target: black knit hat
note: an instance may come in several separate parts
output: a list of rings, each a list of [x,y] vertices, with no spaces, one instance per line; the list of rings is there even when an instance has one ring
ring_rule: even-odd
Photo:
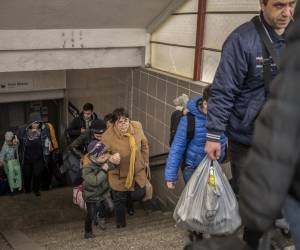
[[[92,132],[95,133],[101,133],[105,132],[106,128],[106,123],[102,120],[95,120],[97,121],[93,121],[91,127]]]

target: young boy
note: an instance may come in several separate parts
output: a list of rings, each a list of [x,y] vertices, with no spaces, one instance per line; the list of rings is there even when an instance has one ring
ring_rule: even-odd
[[[206,126],[205,128],[207,109],[207,103],[210,96],[210,85],[205,88],[203,93],[203,97],[196,97],[190,100],[187,105],[187,108],[194,117],[194,134],[193,138],[189,142],[188,137],[188,120],[186,115],[182,117],[177,128],[173,143],[172,143],[166,165],[165,172],[165,179],[167,183],[167,187],[170,189],[174,189],[178,180],[177,174],[181,163],[183,160],[183,177],[186,184],[190,178],[195,170],[201,162],[206,155],[204,149],[206,141]],[[227,140],[224,134],[221,137],[221,153],[220,160],[224,159],[225,153],[225,148]]]
[[[101,141],[99,133],[97,139],[93,140],[88,146],[88,153],[83,158],[83,167],[82,171],[83,183],[83,198],[86,203],[87,210],[85,222],[85,231],[84,238],[87,239],[95,237],[92,231],[92,224],[96,217],[96,213],[99,213],[99,225],[101,229],[105,230],[105,216],[104,211],[105,209],[104,200],[110,196],[110,190],[107,178],[107,172],[111,170],[115,169],[115,164],[119,164],[120,158],[118,154],[110,155],[105,145]]]

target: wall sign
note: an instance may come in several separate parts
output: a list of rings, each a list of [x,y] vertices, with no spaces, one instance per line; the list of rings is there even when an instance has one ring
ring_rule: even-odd
[[[1,81],[0,79],[0,93],[3,92],[10,92],[25,91],[33,89],[33,81]]]

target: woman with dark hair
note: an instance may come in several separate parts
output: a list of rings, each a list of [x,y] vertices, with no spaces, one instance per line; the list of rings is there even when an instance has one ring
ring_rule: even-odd
[[[127,112],[122,108],[118,109],[114,110],[112,121],[113,125],[109,127],[103,135],[103,143],[107,145],[111,151],[112,154],[116,153],[120,153],[120,163],[119,168],[109,172],[109,181],[112,191],[115,208],[116,220],[116,224],[118,228],[126,226],[126,207],[129,214],[133,216],[133,201],[141,201],[145,195],[145,188],[147,181],[146,168],[149,163],[149,152],[148,141],[144,134],[141,123],[136,121],[131,121]]]

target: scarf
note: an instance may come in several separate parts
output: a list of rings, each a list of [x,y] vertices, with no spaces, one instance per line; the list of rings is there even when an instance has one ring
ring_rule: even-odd
[[[130,189],[132,185],[134,176],[134,171],[136,155],[136,151],[137,147],[134,136],[132,134],[128,133],[127,133],[123,135],[127,137],[128,137],[130,146],[131,153],[130,158],[130,162],[129,169],[127,177],[125,184],[125,188]]]

